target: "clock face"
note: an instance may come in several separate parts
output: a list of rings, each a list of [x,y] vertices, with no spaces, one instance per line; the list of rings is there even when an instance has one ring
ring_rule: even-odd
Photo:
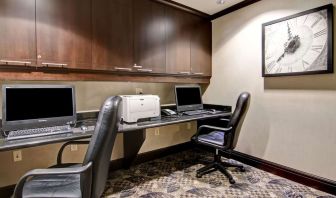
[[[327,70],[328,26],[327,9],[315,12],[286,20],[273,24],[265,26],[264,33],[265,37],[264,54],[264,60],[265,74],[275,74],[314,71]]]

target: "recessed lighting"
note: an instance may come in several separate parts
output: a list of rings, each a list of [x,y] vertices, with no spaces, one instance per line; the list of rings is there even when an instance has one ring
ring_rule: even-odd
[[[217,4],[224,4],[225,2],[225,0],[217,0]]]

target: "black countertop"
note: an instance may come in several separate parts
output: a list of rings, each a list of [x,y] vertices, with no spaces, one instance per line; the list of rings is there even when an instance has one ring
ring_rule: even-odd
[[[40,137],[23,139],[19,140],[14,140],[8,141],[2,137],[0,139],[0,151],[5,151],[24,148],[37,146],[55,143],[64,142],[72,140],[85,139],[90,138],[94,132],[93,129],[85,131],[83,131],[79,128],[74,128],[74,133],[63,134],[48,136],[44,136]],[[188,116],[186,115],[170,117],[164,117],[160,119],[153,121],[146,121],[133,124],[119,124],[119,133],[131,132],[138,130],[143,130],[149,128],[159,127],[167,125],[175,124],[192,121],[230,116],[232,112],[221,112],[214,114],[207,114]],[[79,121],[79,127],[81,123],[91,127],[95,125],[95,119],[90,118]]]

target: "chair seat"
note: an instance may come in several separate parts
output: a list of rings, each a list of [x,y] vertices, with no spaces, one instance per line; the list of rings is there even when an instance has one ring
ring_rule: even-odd
[[[205,142],[214,144],[219,145],[223,145],[224,143],[224,132],[220,131],[215,131],[211,132],[207,134],[200,135],[197,137],[198,141],[203,142]]]
[[[58,175],[38,176],[34,177],[30,180],[25,183],[23,190],[23,197],[28,198],[47,197],[45,198],[54,197],[64,198],[67,197],[74,198],[81,197],[80,182],[80,174],[72,174],[70,175]]]

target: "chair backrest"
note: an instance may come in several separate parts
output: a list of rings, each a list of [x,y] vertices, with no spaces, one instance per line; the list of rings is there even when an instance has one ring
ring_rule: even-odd
[[[91,191],[89,194],[87,189],[81,189],[86,193],[91,195],[90,197],[96,198],[101,196],[104,190],[106,184],[112,151],[118,130],[118,125],[120,122],[120,113],[119,106],[121,99],[119,96],[113,96],[106,99],[100,110],[94,133],[92,137],[85,156],[83,164],[88,164],[86,163],[92,162],[92,172]],[[85,186],[86,181],[82,181],[88,178],[81,178],[81,187]]]
[[[249,107],[250,101],[250,95],[248,92],[244,92],[240,94],[236,104],[236,106],[232,116],[228,124],[228,127],[232,127],[232,133],[229,134],[229,137],[227,137],[224,139],[228,138],[228,147],[229,149],[233,149],[236,147],[243,122],[244,120]]]

